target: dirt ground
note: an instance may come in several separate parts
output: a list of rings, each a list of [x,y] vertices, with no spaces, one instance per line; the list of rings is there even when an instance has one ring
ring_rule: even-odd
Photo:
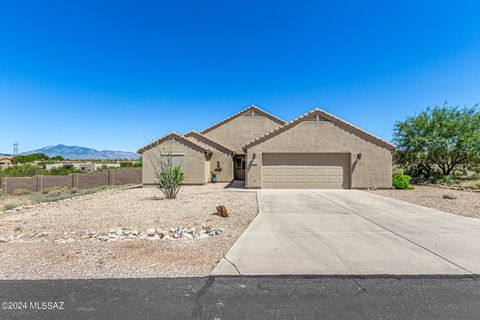
[[[12,242],[0,243],[0,279],[106,278],[119,277],[148,277],[201,276],[208,275],[215,265],[219,261],[257,214],[256,192],[235,192],[224,190],[225,184],[218,183],[201,186],[183,186],[176,200],[157,200],[161,193],[159,189],[152,187],[121,190],[112,190],[16,211],[5,213],[0,216],[0,238],[21,238]],[[82,233],[104,233],[113,228],[123,228],[141,230],[152,228],[168,229],[177,226],[198,228],[203,225],[221,228],[225,231],[217,236],[202,238],[185,238],[155,241],[135,239],[127,241],[104,242],[91,237],[79,237]],[[225,205],[229,211],[229,218],[224,218],[214,215],[217,205]],[[57,240],[66,236],[75,240],[68,243],[58,243]],[[32,236],[40,231],[49,235],[44,237]]]
[[[424,206],[450,213],[467,217],[480,218],[480,193],[466,191],[445,189],[429,186],[415,186],[415,189],[411,190],[377,190],[369,191],[380,195],[397,199]],[[455,199],[448,199],[453,197]]]

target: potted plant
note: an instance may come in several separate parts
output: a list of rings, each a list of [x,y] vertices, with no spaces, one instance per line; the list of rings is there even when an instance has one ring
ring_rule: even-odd
[[[211,181],[212,183],[216,183],[217,181],[217,173],[214,171],[212,171],[211,174]]]

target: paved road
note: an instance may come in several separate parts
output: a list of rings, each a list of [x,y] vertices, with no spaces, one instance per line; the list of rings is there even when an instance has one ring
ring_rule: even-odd
[[[242,319],[446,319],[477,319],[480,312],[480,279],[473,277],[429,278],[317,278],[292,277],[231,277],[172,279],[78,280],[34,281],[0,281],[0,301],[63,301],[64,310],[0,310],[0,319],[103,319]]]
[[[259,190],[258,194],[260,214],[213,271],[214,275],[276,275],[287,274],[362,275],[383,274],[480,274],[480,220],[458,216],[361,191],[349,190]]]

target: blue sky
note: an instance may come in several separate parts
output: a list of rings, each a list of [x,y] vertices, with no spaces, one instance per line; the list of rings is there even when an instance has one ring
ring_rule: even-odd
[[[12,142],[19,140],[21,152],[59,143],[105,149],[132,151],[170,131],[186,132],[192,129],[200,130],[215,123],[253,103],[287,121],[317,106],[385,139],[391,139],[393,123],[428,106],[448,102],[454,105],[471,105],[480,102],[480,1],[151,1],[2,1],[0,8],[0,152],[12,153]]]

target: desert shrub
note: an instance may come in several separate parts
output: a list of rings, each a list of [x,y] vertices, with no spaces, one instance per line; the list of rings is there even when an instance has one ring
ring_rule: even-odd
[[[410,166],[405,169],[405,173],[411,177],[411,181],[418,183],[434,183],[443,176],[439,171],[432,168],[432,166],[425,164],[415,164]]]
[[[24,165],[11,167],[0,170],[0,177],[26,177],[30,176],[47,174],[47,170],[44,169],[36,165],[26,164]]]
[[[21,206],[17,204],[8,204],[3,207],[3,211],[6,211],[11,210],[15,208]]]
[[[131,162],[120,162],[121,169],[122,168],[129,168],[133,167],[133,163]]]
[[[409,175],[405,174],[402,172],[397,172],[393,174],[392,179],[392,184],[395,189],[399,189],[408,190],[413,189],[413,187],[410,183],[411,178]]]
[[[56,186],[58,187],[52,187],[43,189],[42,192],[43,194],[54,195],[59,195],[66,194],[70,193],[69,188],[64,186],[65,187],[60,187]]]
[[[451,175],[443,176],[439,178],[434,181],[433,182],[437,184],[452,185],[457,184],[458,180],[458,177],[452,174]]]
[[[136,161],[135,160],[134,167],[142,167],[143,158],[142,157],[138,157],[140,158]]]
[[[47,170],[45,174],[50,175],[67,175],[73,173],[79,173],[84,172],[80,169],[74,168],[69,168],[59,167],[57,168],[53,168],[49,170]]]
[[[28,195],[32,193],[32,191],[28,189],[22,188],[16,188],[13,192],[12,194],[15,196],[19,196]]]
[[[184,173],[181,164],[174,164],[174,158],[172,152],[162,152],[159,148],[155,148],[152,156],[149,155],[154,171],[155,177],[155,181],[167,199],[175,199],[180,189],[180,186],[184,179]]]

